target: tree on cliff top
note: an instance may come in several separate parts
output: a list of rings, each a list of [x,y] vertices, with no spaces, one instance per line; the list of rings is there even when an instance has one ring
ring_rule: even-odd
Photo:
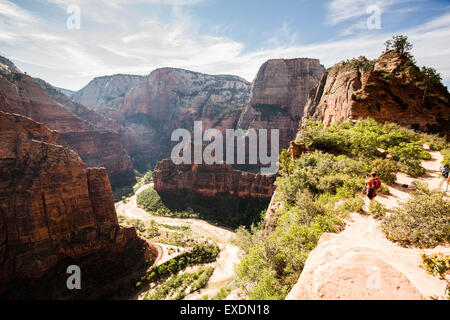
[[[408,40],[408,37],[404,35],[396,35],[398,36],[393,36],[392,39],[388,40],[385,42],[386,50],[394,50],[399,53],[406,56],[411,59],[413,58],[413,57],[410,51],[412,50],[413,46]]]

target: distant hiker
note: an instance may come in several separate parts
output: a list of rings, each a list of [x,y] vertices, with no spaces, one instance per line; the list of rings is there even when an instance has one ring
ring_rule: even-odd
[[[367,188],[367,192],[366,194],[367,196],[370,200],[370,202],[374,202],[373,201],[377,195],[376,191],[380,189],[381,187],[381,181],[376,177],[376,173],[374,172],[369,175],[368,174],[366,178]]]
[[[450,170],[450,168],[448,164],[444,164],[446,165],[441,166],[439,170],[441,171],[441,177],[439,187],[439,189],[441,189],[445,181],[446,185],[445,192],[447,192],[450,178],[449,176]]]

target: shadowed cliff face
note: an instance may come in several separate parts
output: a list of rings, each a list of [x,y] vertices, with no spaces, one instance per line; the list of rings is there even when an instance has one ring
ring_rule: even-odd
[[[141,267],[145,260],[151,257],[148,245],[137,237],[134,228],[124,229],[119,227],[109,180],[105,169],[84,169],[84,164],[74,151],[56,144],[58,137],[56,132],[50,130],[45,126],[22,116],[0,112],[0,296],[8,298],[64,298],[74,296],[85,297],[92,293],[92,289],[100,287],[136,268]],[[80,266],[82,274],[82,291],[70,292],[66,286],[66,268],[73,264]]]
[[[284,59],[270,60],[262,65],[252,86],[249,105],[243,113],[239,121],[239,128],[247,129],[251,128],[258,129],[280,129],[280,150],[288,148],[290,141],[294,138],[297,131],[299,121],[302,117],[305,104],[309,93],[312,88],[316,86],[324,73],[325,69],[317,59],[301,58],[297,59]]]
[[[406,127],[411,127],[434,133],[448,134],[450,129],[450,113],[449,94],[447,89],[441,85],[433,85],[425,90],[424,79],[420,74],[418,68],[411,63],[407,58],[392,50],[384,53],[375,61],[370,61],[362,57],[343,63],[339,63],[328,70],[309,98],[305,108],[305,114],[328,125],[332,122],[354,119],[372,118],[379,122],[393,122]]]
[[[0,110],[2,111],[20,114],[29,117],[34,120],[45,124],[50,128],[59,132],[57,144],[68,146],[77,152],[86,164],[87,167],[105,167],[108,173],[113,186],[132,184],[135,180],[132,163],[128,155],[122,146],[118,133],[101,127],[102,124],[106,126],[107,120],[79,105],[69,105],[79,116],[96,122],[99,126],[95,126],[91,123],[76,116],[69,109],[54,101],[40,85],[30,77],[21,73],[16,69],[0,63]]]
[[[182,211],[191,208],[202,217],[214,221],[236,228],[241,225],[249,226],[253,223],[259,222],[260,214],[267,206],[274,191],[275,176],[246,173],[234,169],[229,165],[225,164],[205,165],[176,165],[168,158],[158,163],[153,173],[154,187],[164,203],[169,209]]]

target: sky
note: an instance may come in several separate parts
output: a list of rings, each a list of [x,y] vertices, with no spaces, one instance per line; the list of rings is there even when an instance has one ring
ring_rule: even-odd
[[[79,90],[95,77],[121,73],[146,75],[157,68],[166,67],[176,67],[209,74],[229,74],[241,76],[249,81],[253,80],[262,64],[268,59],[309,57],[318,58],[327,69],[340,61],[363,55],[370,59],[376,59],[384,49],[384,42],[394,35],[401,34],[407,35],[414,46],[412,52],[420,66],[424,65],[435,68],[442,75],[445,85],[450,86],[450,0],[191,0],[0,0],[0,54],[12,60],[18,68],[32,76],[41,78],[58,87],[74,90]]]

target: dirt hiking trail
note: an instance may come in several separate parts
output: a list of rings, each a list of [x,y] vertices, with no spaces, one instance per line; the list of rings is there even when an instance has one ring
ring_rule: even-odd
[[[236,246],[231,243],[232,238],[234,238],[234,232],[230,229],[213,225],[201,219],[185,219],[155,216],[138,207],[136,201],[136,195],[148,188],[153,187],[153,183],[140,188],[132,197],[128,198],[126,202],[122,201],[116,204],[117,213],[131,219],[136,219],[144,221],[154,220],[156,223],[177,226],[190,225],[191,231],[199,235],[213,239],[219,247],[220,253],[217,259],[214,263],[206,265],[215,268],[213,273],[206,287],[199,291],[184,297],[188,300],[200,300],[204,295],[208,294],[210,298],[214,295],[219,292],[219,290],[232,282],[234,274],[234,266],[240,262],[243,256],[243,252]],[[172,246],[156,243],[155,245],[158,250],[157,264],[161,264],[173,258],[177,255],[183,252],[183,248],[178,248],[179,252],[170,256],[167,249]],[[191,272],[199,268],[191,268],[187,271]]]
[[[310,254],[299,280],[286,299],[428,299],[432,296],[441,296],[445,294],[446,282],[427,274],[420,266],[422,254],[444,253],[450,255],[450,248],[447,244],[430,249],[406,248],[388,240],[379,228],[380,222],[368,215],[353,213],[346,220],[347,226],[340,234],[324,234],[320,240],[318,245]],[[439,185],[440,175],[439,169],[442,159],[440,152],[431,151],[432,159],[428,161],[421,161],[427,173],[418,179],[414,179],[402,173],[397,173],[397,182],[393,187],[389,187],[391,195],[379,195],[375,199],[387,207],[387,214],[392,214],[392,209],[411,197],[411,188],[407,188],[403,185],[411,186],[413,179],[428,183],[430,189],[437,189]],[[366,198],[366,209],[369,202]]]

